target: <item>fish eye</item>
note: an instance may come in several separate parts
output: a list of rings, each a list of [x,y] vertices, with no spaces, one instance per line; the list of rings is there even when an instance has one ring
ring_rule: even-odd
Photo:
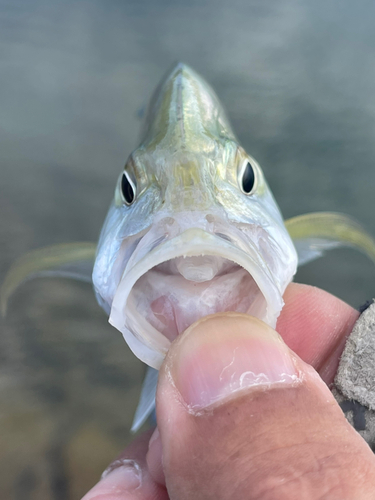
[[[255,170],[250,161],[246,161],[243,166],[240,172],[239,178],[239,182],[242,192],[248,195],[252,193],[254,189],[255,183],[256,183]]]
[[[122,175],[121,182],[121,192],[122,198],[124,202],[126,205],[130,205],[134,202],[136,195],[136,187],[134,183],[130,178],[127,172],[125,170]]]

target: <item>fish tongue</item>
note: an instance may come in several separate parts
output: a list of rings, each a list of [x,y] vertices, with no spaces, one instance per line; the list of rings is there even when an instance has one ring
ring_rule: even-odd
[[[219,271],[221,267],[221,259],[216,257],[206,256],[194,256],[190,257],[181,257],[176,260],[176,266],[180,274],[187,280],[195,282],[201,282],[210,281]]]

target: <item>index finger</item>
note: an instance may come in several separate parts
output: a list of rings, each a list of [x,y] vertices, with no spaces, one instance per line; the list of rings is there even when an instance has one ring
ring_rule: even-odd
[[[288,346],[306,362],[314,367],[327,384],[332,384],[346,340],[359,316],[359,312],[341,300],[327,292],[318,288],[302,284],[292,283],[287,287],[284,297],[285,305],[278,320],[276,328]]]

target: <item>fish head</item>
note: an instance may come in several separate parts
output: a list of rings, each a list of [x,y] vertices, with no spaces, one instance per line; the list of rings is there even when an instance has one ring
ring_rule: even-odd
[[[129,346],[142,361],[155,368],[159,368],[173,339],[199,318],[218,312],[233,311],[254,315],[273,327],[283,306],[282,294],[297,268],[297,255],[278,208],[259,165],[240,145],[233,132],[215,92],[201,77],[186,65],[178,64],[159,85],[151,101],[143,130],[140,146],[131,154],[117,182],[114,199],[101,232],[93,274],[93,282],[98,301],[108,313],[110,323],[122,332]]]

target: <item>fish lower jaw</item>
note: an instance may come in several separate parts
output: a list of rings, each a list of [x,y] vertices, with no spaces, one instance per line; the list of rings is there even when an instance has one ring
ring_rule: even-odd
[[[162,251],[164,259],[152,258],[149,265],[143,262],[142,271],[138,269],[139,263],[130,272],[125,273],[114,297],[109,322],[121,331],[133,352],[144,362],[155,368],[159,368],[172,341],[192,324],[201,318],[215,313],[234,312],[250,314],[274,326],[283,304],[281,294],[272,280],[267,268],[258,255],[251,256],[235,249],[227,247],[222,242],[218,246],[214,236],[210,245],[205,239],[203,248],[198,245],[192,246],[186,251]]]

